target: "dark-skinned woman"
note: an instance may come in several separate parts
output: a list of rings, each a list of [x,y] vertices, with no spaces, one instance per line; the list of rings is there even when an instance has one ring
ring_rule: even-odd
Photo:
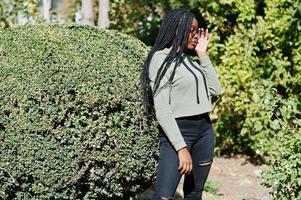
[[[167,13],[162,22],[154,45],[145,61],[144,67],[141,75],[142,79],[142,86],[144,97],[144,102],[150,113],[154,108],[156,118],[159,124],[160,147],[159,160],[156,178],[156,184],[154,193],[152,197],[152,200],[173,199],[179,182],[182,175],[185,175],[184,184],[184,200],[197,200],[202,199],[202,192],[209,173],[214,154],[214,135],[213,128],[208,113],[212,110],[211,97],[220,95],[221,87],[216,73],[213,67],[207,52],[207,48],[210,41],[210,36],[208,31],[199,27],[195,16],[189,11],[185,9],[176,9]],[[197,62],[191,58],[194,53],[198,58]]]

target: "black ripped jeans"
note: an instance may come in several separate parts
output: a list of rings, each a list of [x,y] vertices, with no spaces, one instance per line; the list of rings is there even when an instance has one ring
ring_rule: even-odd
[[[212,125],[208,113],[200,115],[178,118],[176,120],[191,156],[192,157],[193,165],[192,173],[185,175],[184,186],[184,200],[198,200],[202,199],[202,192],[209,173],[214,153],[214,134]],[[179,162],[177,153],[165,135],[162,129],[160,127],[160,147],[159,162],[156,179],[155,191],[152,197],[153,200],[169,199],[173,199],[179,182],[180,181],[181,175],[178,169],[179,165]]]

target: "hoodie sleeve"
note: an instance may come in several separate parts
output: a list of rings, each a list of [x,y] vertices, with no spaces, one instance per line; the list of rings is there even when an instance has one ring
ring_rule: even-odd
[[[208,86],[210,93],[211,96],[217,96],[221,94],[221,86],[219,81],[218,78],[217,74],[213,67],[210,59],[209,56],[206,56],[200,59],[200,64],[201,68],[204,72],[207,80]]]
[[[164,76],[161,81],[160,85],[156,93],[153,98],[154,100],[154,105],[156,117],[160,126],[161,126],[167,137],[175,149],[177,151],[187,146],[182,136],[179,128],[173,115],[172,109],[169,103],[169,97],[170,87],[167,83],[169,79],[170,75],[170,70],[168,70]],[[149,72],[149,77],[151,81],[151,86],[153,90],[154,83],[158,70],[162,64],[166,56],[164,53],[155,53],[150,63]],[[173,68],[171,64],[171,68]]]

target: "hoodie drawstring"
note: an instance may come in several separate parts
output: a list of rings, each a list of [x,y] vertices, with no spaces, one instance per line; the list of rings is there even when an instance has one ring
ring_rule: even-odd
[[[198,82],[198,79],[196,75],[188,66],[183,59],[183,63],[184,65],[188,70],[189,71],[190,71],[194,77],[196,82],[196,92],[197,104],[199,104],[200,103],[199,98]]]
[[[207,85],[206,80],[206,78],[204,72],[200,69],[192,62],[191,58],[188,57],[188,60],[192,66],[202,74],[204,83],[205,85],[206,92],[208,100],[209,100],[209,94]]]

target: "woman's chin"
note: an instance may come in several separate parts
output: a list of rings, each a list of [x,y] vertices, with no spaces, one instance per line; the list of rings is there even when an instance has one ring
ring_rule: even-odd
[[[190,44],[188,46],[187,44],[187,49],[192,50],[194,50],[196,45]]]

